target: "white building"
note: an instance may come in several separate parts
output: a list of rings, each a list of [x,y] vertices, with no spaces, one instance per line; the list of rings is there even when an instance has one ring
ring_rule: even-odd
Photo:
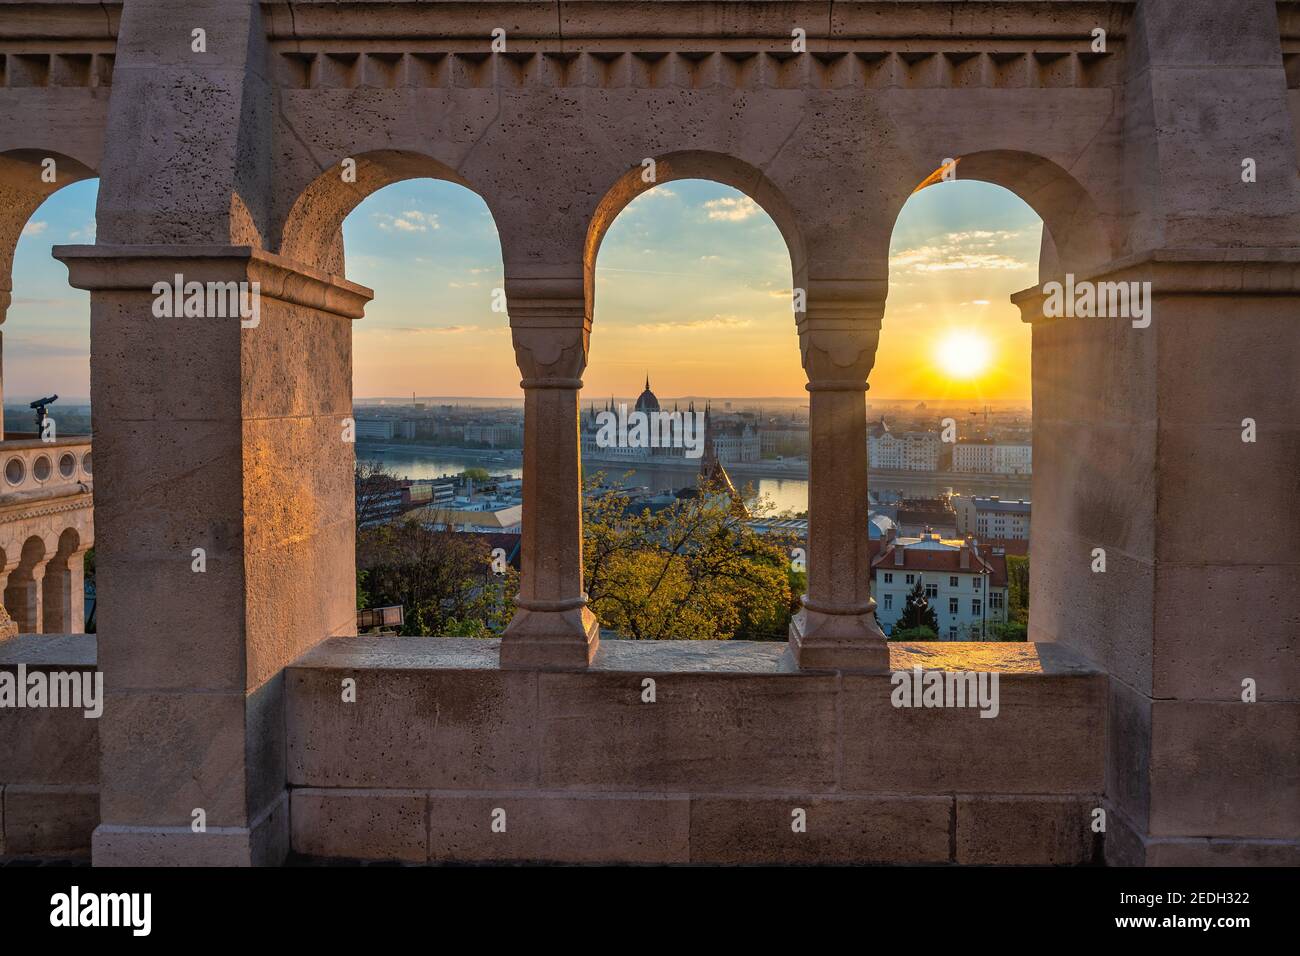
[[[1005,553],[1001,549],[980,546],[977,540],[943,540],[936,534],[926,534],[919,537],[905,538],[892,537],[882,541],[871,541],[872,563],[871,593],[877,602],[877,619],[882,629],[889,633],[902,616],[909,593],[919,582],[939,622],[938,637],[942,640],[981,640],[989,624],[1007,621],[1007,574]]]
[[[952,471],[959,472],[993,474],[1028,475],[1032,473],[1032,446],[1028,444],[1019,444],[984,442],[959,442],[954,445]]]
[[[954,495],[952,501],[957,517],[957,532],[962,535],[973,535],[979,539],[1006,539],[1029,540],[1030,532],[1031,504],[1026,500],[1003,500],[996,496],[985,497]]]
[[[879,470],[935,471],[938,467],[940,452],[940,438],[935,432],[910,432],[894,434],[882,418],[869,429],[868,436],[869,468]]]
[[[366,419],[358,418],[355,422],[355,438],[360,439],[368,439],[389,440],[395,437],[396,422],[391,419]]]

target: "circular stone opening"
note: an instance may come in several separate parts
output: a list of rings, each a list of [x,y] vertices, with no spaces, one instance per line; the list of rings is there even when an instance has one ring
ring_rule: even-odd
[[[76,459],[74,455],[70,453],[66,453],[59,459],[59,471],[62,478],[67,479],[71,479],[74,477],[76,468]]]
[[[44,482],[48,480],[53,472],[53,466],[49,457],[42,455],[36,459],[33,465],[33,476],[39,482]]]
[[[18,485],[22,483],[26,476],[26,465],[22,458],[15,457],[8,460],[5,466],[5,477],[7,482],[11,485]]]

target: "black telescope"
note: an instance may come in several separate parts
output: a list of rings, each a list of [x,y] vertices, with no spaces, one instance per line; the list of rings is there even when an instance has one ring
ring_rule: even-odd
[[[58,398],[57,394],[52,396],[34,401],[28,406],[36,412],[36,419],[37,433],[40,434],[43,430],[47,406],[55,402]]]

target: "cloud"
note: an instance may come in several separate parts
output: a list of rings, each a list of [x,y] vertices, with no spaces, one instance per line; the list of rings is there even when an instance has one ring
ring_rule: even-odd
[[[456,325],[452,326],[430,327],[382,327],[374,328],[373,331],[418,335],[447,335],[460,334],[477,330],[472,326]]]
[[[412,209],[404,211],[395,217],[389,214],[376,213],[375,216],[379,229],[389,232],[397,231],[411,233],[422,233],[441,228],[437,214],[424,212]]]
[[[21,236],[35,236],[44,233],[47,229],[49,224],[45,221],[35,221],[33,220],[24,225],[21,231]]]
[[[87,222],[83,228],[70,230],[69,238],[75,240],[84,240],[94,243],[96,236],[96,222],[93,218]]]
[[[88,336],[79,344],[69,344],[66,337],[61,338],[33,336],[20,336],[9,332],[5,341],[6,351],[10,357],[21,356],[25,358],[38,359],[68,358],[89,360],[89,343]]]
[[[1034,265],[1007,253],[1007,247],[1023,236],[1022,232],[1009,230],[991,231],[976,230],[942,234],[929,243],[901,250],[890,256],[890,269],[905,273],[929,273],[949,271],[1012,271],[1032,269]]]
[[[12,301],[13,306],[69,307],[85,307],[86,301],[73,298],[49,298],[15,297]]]
[[[751,199],[746,196],[739,197],[725,197],[706,201],[703,208],[707,211],[708,219],[734,222],[746,220],[760,211],[760,207]]]
[[[751,319],[730,315],[715,315],[710,318],[675,322],[661,322],[643,323],[636,326],[637,331],[652,333],[692,332],[747,328],[753,324]]]

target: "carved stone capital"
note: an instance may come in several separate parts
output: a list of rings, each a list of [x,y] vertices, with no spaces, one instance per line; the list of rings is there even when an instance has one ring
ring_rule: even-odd
[[[885,303],[885,283],[877,280],[858,279],[822,280],[808,280],[804,311],[796,316],[803,366],[808,376],[810,389],[865,389],[867,378],[874,364]]]
[[[575,278],[566,276],[515,276],[506,278],[506,299],[517,363],[523,376],[523,387],[581,387],[581,377],[587,362],[592,317],[587,308],[581,275]]]

